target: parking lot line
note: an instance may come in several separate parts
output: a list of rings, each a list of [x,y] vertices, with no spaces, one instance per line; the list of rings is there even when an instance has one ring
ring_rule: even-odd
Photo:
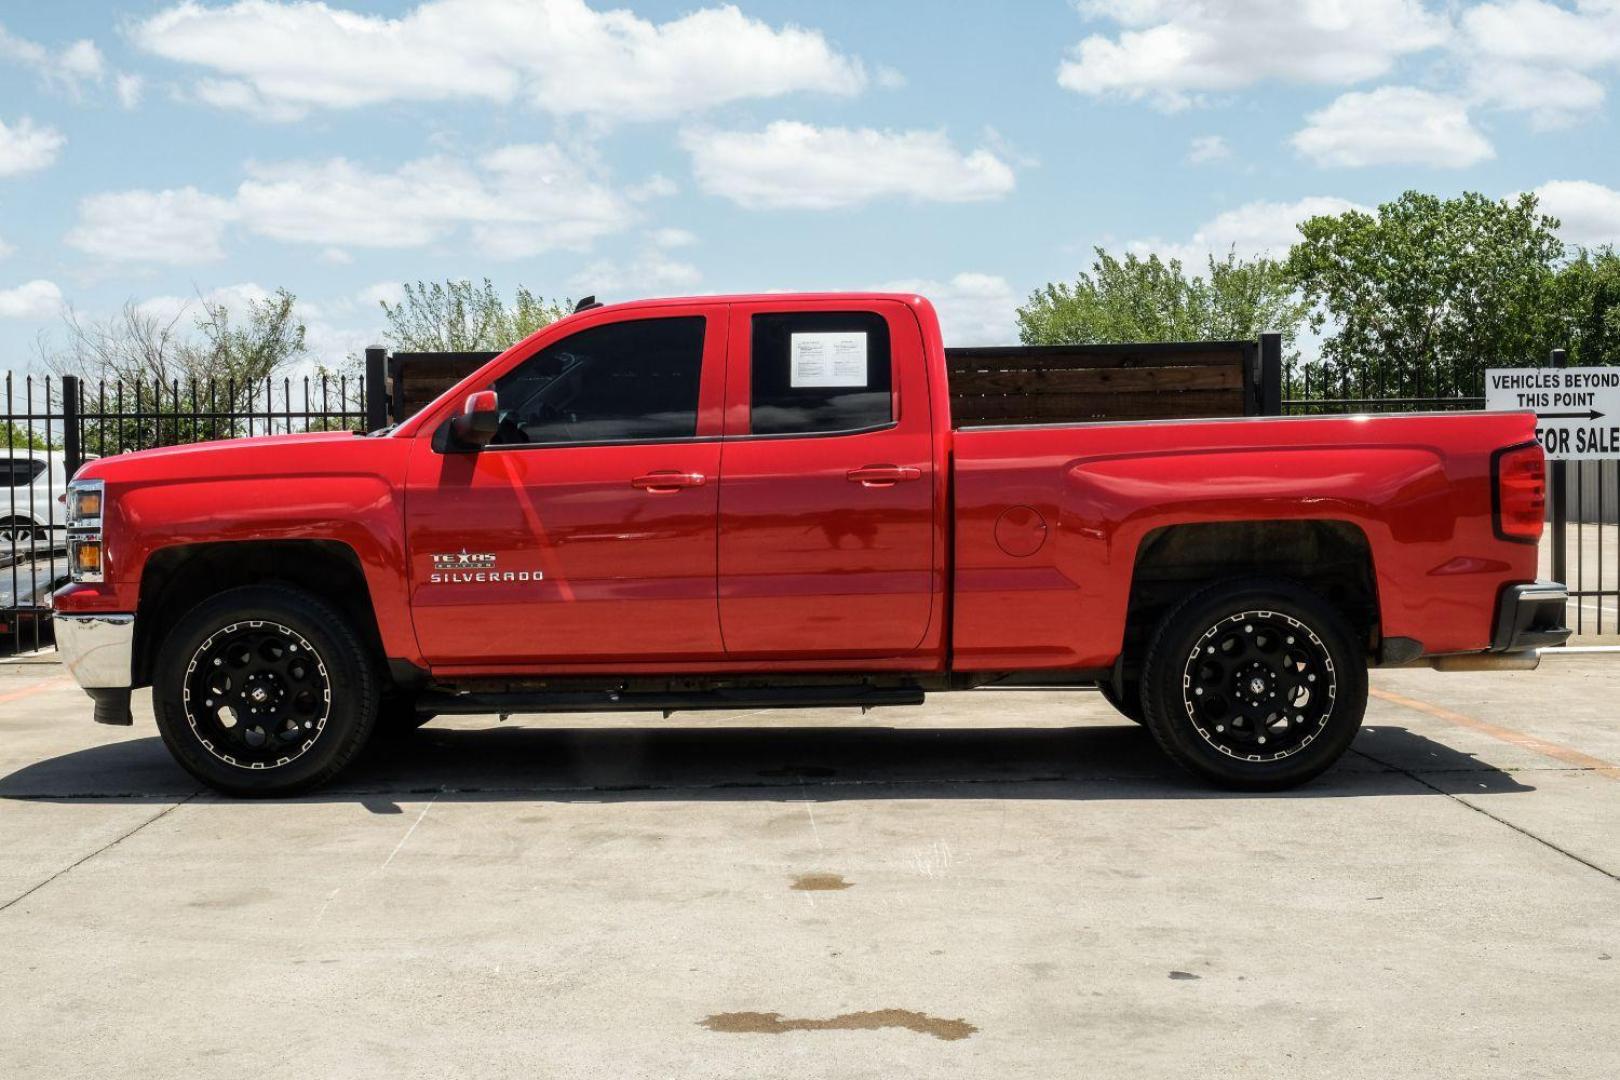
[[[1544,739],[1507,728],[1420,700],[1380,689],[1369,689],[1369,695],[1387,702],[1420,712],[1448,723],[1484,734],[1503,742],[1536,752],[1567,764],[1591,771],[1612,780],[1620,780],[1620,765]]]
[[[42,679],[6,693],[0,693],[0,704],[7,703],[27,698],[42,692],[70,685],[70,680],[59,675]]]

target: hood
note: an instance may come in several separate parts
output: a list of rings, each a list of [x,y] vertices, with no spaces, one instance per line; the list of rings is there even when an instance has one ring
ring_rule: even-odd
[[[296,467],[305,472],[312,460],[328,463],[333,471],[341,471],[351,446],[357,455],[365,452],[361,449],[388,440],[368,438],[348,431],[299,433],[222,439],[113,454],[87,462],[74,476],[78,479],[111,479],[142,478],[159,474],[275,473]]]

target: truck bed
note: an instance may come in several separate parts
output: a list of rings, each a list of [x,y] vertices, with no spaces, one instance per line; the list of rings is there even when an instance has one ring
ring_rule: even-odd
[[[1495,599],[1505,584],[1536,579],[1535,545],[1505,543],[1493,533],[1491,502],[1493,452],[1533,440],[1534,417],[1530,413],[1451,413],[1350,417],[964,428],[953,435],[956,594],[952,630],[954,662],[961,671],[1107,666],[1120,653],[1136,560],[1146,541],[1159,530],[1251,521],[1330,522],[1355,531],[1374,558],[1384,635],[1412,638],[1431,653],[1478,651],[1490,645]]]

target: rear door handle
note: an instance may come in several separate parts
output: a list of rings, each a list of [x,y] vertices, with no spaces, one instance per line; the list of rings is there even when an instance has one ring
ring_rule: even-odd
[[[684,472],[676,470],[659,470],[635,477],[631,481],[632,486],[653,493],[671,493],[684,489],[704,486],[707,478],[701,473]]]
[[[870,487],[891,486],[898,482],[916,480],[922,476],[919,467],[883,464],[871,465],[851,470],[846,474],[849,481]]]

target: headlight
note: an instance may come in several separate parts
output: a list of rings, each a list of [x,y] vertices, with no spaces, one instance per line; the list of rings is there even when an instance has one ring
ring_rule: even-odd
[[[67,511],[68,553],[72,580],[80,582],[99,582],[103,580],[102,520],[104,499],[104,488],[102,480],[71,480],[67,492]]]
[[[103,482],[99,480],[71,481],[67,490],[66,525],[99,528],[101,519],[104,489]]]

